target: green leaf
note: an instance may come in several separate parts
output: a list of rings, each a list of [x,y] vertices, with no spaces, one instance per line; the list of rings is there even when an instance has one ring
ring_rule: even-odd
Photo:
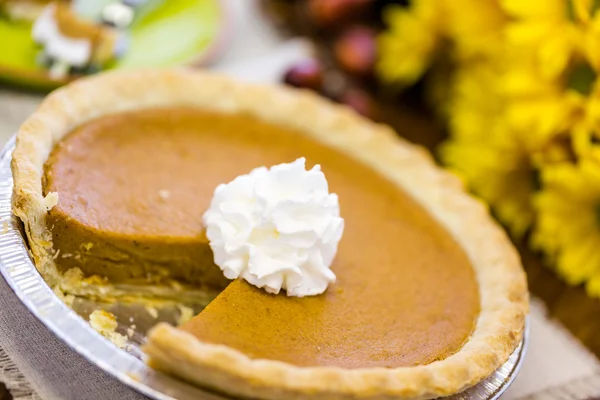
[[[567,87],[578,92],[579,93],[586,96],[590,94],[592,90],[595,81],[597,77],[597,73],[590,65],[586,63],[582,63],[573,68],[570,73],[567,79]]]

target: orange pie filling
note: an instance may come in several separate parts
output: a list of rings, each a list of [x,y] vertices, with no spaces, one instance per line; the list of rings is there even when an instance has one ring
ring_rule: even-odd
[[[465,253],[445,229],[403,190],[369,167],[298,132],[243,115],[222,115],[186,107],[138,111],[101,117],[76,128],[56,146],[45,166],[44,192],[58,192],[59,202],[50,212],[48,226],[52,230],[56,264],[63,272],[77,266],[87,276],[103,276],[109,283],[162,284],[172,281],[218,289],[221,293],[197,316],[181,327],[203,341],[227,345],[255,358],[278,360],[301,366],[339,366],[349,368],[415,366],[443,359],[458,351],[471,335],[477,321],[480,301],[475,273]],[[308,166],[320,163],[333,193],[338,193],[345,230],[332,268],[338,279],[323,295],[302,298],[271,295],[241,280],[227,282],[214,262],[202,225],[202,215],[209,204],[216,186],[258,167],[288,162],[306,156]]]

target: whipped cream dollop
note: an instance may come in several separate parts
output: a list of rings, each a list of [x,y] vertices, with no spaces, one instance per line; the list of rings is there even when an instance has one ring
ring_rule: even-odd
[[[203,219],[215,261],[228,279],[242,278],[250,283],[271,293],[278,293],[282,288],[290,296],[300,297],[321,294],[337,278],[330,268],[344,230],[344,220],[340,216],[339,200],[336,194],[329,193],[327,181],[318,164],[307,172],[304,157],[293,162],[277,165],[270,168],[262,167],[255,169],[248,174],[239,176],[229,183],[219,185],[216,189],[209,209],[205,212]]]

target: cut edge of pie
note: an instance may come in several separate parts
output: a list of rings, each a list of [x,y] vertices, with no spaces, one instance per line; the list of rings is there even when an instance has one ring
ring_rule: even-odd
[[[247,113],[267,121],[294,128],[323,143],[345,151],[396,183],[422,205],[454,238],[467,254],[475,271],[480,293],[480,312],[473,334],[458,352],[442,360],[416,367],[348,369],[336,367],[300,367],[274,360],[251,359],[241,352],[225,346],[205,343],[188,333],[164,324],[157,325],[150,333],[145,349],[151,365],[196,383],[236,395],[273,399],[288,398],[350,399],[355,398],[383,399],[395,396],[402,398],[429,398],[457,393],[481,381],[504,363],[522,339],[528,304],[527,284],[517,253],[504,232],[490,217],[485,206],[466,194],[459,179],[437,167],[428,152],[399,138],[391,128],[363,119],[345,107],[334,105],[312,93],[283,88],[239,83],[225,77],[186,70],[150,70],[141,72],[115,72],[84,79],[52,93],[20,128],[11,164],[14,178],[13,212],[23,221],[36,265],[51,285],[78,285],[82,276],[75,272],[65,278],[59,274],[53,261],[52,236],[46,225],[46,216],[53,203],[51,196],[44,197],[42,182],[45,162],[56,144],[69,132],[86,121],[107,114],[154,107],[191,106],[223,113]],[[99,285],[105,294],[111,293],[111,285]]]

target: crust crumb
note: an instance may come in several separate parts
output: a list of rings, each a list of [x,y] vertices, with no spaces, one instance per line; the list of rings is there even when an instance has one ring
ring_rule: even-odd
[[[145,308],[149,315],[154,319],[158,318],[158,310],[154,307],[150,306],[146,306]]]
[[[160,198],[165,201],[169,199],[171,195],[170,191],[166,190],[159,190],[159,192],[158,193]]]
[[[44,197],[43,202],[44,205],[47,211],[49,211],[58,204],[58,193],[54,192],[50,192]]]
[[[184,324],[194,317],[194,312],[192,308],[179,304],[177,306],[178,310],[179,309],[180,313],[177,320],[177,325],[180,326]]]
[[[9,230],[9,225],[7,221],[5,219],[2,223],[2,234],[6,234]]]
[[[183,291],[184,288],[183,287],[179,282],[172,280],[168,282],[169,286],[175,290],[179,291]]]
[[[116,318],[113,314],[103,310],[96,310],[90,314],[89,319],[91,327],[103,336],[108,339],[120,348],[124,348],[127,341],[127,337],[121,334],[116,332],[118,325]]]

